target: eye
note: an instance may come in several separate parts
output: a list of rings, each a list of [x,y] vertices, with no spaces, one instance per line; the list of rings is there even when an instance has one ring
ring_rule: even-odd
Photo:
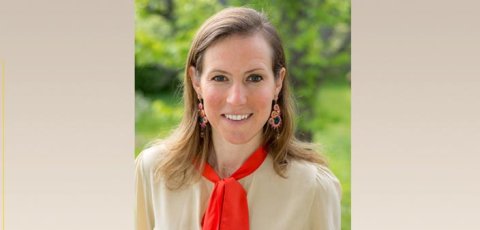
[[[211,80],[219,82],[226,81],[227,81],[227,80],[226,76],[222,75],[217,75],[213,77],[212,76]]]
[[[255,82],[259,82],[263,80],[263,77],[257,74],[253,74],[249,76],[248,75],[247,81]]]

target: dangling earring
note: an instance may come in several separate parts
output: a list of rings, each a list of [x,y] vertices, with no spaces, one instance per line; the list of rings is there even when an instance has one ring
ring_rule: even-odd
[[[205,113],[203,104],[203,100],[201,99],[199,99],[198,108],[198,119],[200,126],[200,134],[201,138],[203,138],[205,134],[206,126],[208,122],[208,120]]]
[[[281,113],[279,105],[278,105],[276,100],[274,100],[273,111],[272,109],[271,115],[269,121],[270,126],[277,131],[280,126],[281,126],[282,120],[280,114],[281,116]]]

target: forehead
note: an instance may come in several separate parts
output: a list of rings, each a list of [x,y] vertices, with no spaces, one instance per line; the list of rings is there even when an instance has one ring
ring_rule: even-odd
[[[272,49],[266,39],[259,32],[254,34],[246,35],[231,35],[216,42],[206,50],[203,62],[205,71],[207,71],[212,68],[221,68],[244,67],[242,68],[261,67],[271,69],[273,53]]]

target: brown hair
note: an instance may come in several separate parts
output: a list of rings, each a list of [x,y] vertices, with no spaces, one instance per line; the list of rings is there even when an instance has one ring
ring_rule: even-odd
[[[157,142],[165,147],[155,173],[166,181],[167,187],[174,189],[179,188],[199,178],[200,174],[192,162],[198,162],[197,166],[201,170],[208,158],[209,151],[212,145],[210,125],[207,125],[207,129],[203,138],[200,137],[200,129],[198,123],[197,97],[190,79],[188,68],[192,66],[201,74],[202,68],[202,58],[206,50],[215,43],[226,37],[234,35],[242,35],[247,36],[258,33],[264,37],[272,48],[273,52],[272,70],[276,79],[278,79],[279,71],[284,67],[287,71],[283,46],[275,29],[270,23],[265,15],[249,8],[237,7],[222,10],[208,19],[197,32],[191,46],[185,68],[185,73],[183,81],[183,89],[184,111],[183,117],[177,129],[166,140]],[[287,166],[292,159],[300,159],[326,165],[325,159],[312,148],[311,144],[302,142],[295,138],[294,116],[295,112],[294,102],[289,89],[288,79],[286,74],[277,102],[282,110],[282,124],[278,131],[274,130],[266,123],[263,128],[264,142],[268,149],[268,153],[273,159],[273,166],[278,175],[284,177]]]

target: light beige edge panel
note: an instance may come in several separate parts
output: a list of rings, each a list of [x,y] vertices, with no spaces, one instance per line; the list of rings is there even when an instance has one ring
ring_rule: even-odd
[[[63,230],[108,229],[133,229],[134,125],[134,1],[66,1],[62,0],[44,1],[23,1],[5,0],[0,5],[0,57],[5,65],[5,229],[59,229]]]
[[[480,58],[480,18],[478,1],[384,1],[380,0],[368,1],[354,0],[352,10],[352,71],[352,114],[352,229],[422,229],[480,229],[478,218],[480,211],[480,186],[478,182],[480,154],[480,103]]]

